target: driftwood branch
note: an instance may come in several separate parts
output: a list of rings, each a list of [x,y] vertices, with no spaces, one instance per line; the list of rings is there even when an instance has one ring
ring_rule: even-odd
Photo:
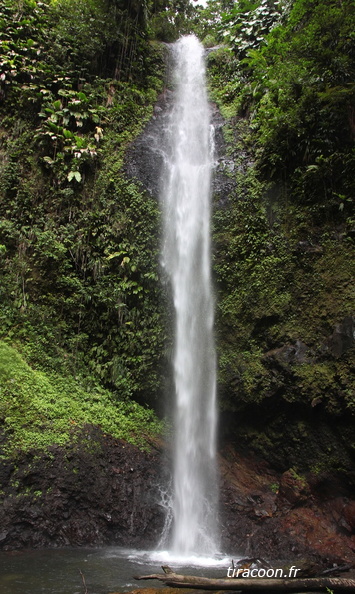
[[[84,575],[80,569],[79,568],[79,572],[81,576],[85,590],[84,594],[88,594],[88,592],[85,579]]]
[[[301,592],[314,592],[329,589],[335,592],[355,592],[355,580],[351,579],[328,577],[306,578],[210,578],[195,576],[188,576],[174,573],[169,567],[163,566],[164,574],[154,574],[134,577],[138,580],[146,580],[155,579],[165,583],[167,586],[188,588],[210,590],[255,591],[270,590],[274,591]]]

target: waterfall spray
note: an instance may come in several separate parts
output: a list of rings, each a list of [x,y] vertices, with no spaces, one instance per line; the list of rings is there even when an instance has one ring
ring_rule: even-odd
[[[167,147],[161,197],[164,213],[163,264],[171,282],[175,314],[174,376],[175,392],[175,406],[174,419],[175,431],[173,485],[173,530],[171,548],[174,553],[181,554],[213,555],[218,549],[216,520],[217,510],[216,441],[216,360],[213,333],[213,299],[210,266],[210,185],[213,160],[210,115],[205,82],[204,50],[195,36],[181,38],[173,47],[174,71],[176,81],[175,100],[167,128]]]

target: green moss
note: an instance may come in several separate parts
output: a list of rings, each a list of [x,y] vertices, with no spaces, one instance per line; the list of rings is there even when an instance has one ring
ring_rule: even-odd
[[[279,490],[279,484],[277,483],[274,483],[270,484],[270,490],[275,494],[277,494]]]
[[[151,411],[131,401],[115,402],[109,392],[98,386],[89,392],[85,391],[74,379],[61,377],[55,374],[48,374],[31,368],[14,348],[0,341],[0,378],[1,390],[0,407],[2,423],[8,437],[8,441],[4,448],[5,455],[14,454],[17,450],[26,451],[33,449],[40,450],[54,444],[63,445],[75,439],[77,431],[87,424],[99,425],[104,432],[139,445],[145,445],[145,436],[157,434],[161,429],[161,425]]]
[[[304,475],[298,473],[295,468],[291,468],[290,471],[291,476],[297,481],[302,488],[307,488],[308,484],[306,479]]]
[[[323,395],[331,393],[336,388],[334,366],[328,362],[323,362],[321,363],[313,363],[298,365],[297,370],[298,384],[302,392],[306,398],[313,399]]]

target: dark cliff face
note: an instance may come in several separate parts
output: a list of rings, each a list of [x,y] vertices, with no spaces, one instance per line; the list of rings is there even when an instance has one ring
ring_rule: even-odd
[[[2,462],[0,470],[2,481],[2,504],[0,514],[0,547],[6,550],[28,547],[75,546],[113,544],[120,546],[155,547],[159,540],[164,523],[164,514],[160,502],[159,488],[162,469],[156,448],[152,447],[150,453],[142,452],[135,446],[103,434],[99,428],[88,426],[77,437],[76,443],[64,448],[53,446],[44,453],[34,451],[20,457],[14,462]]]
[[[131,145],[126,153],[125,164],[125,170],[128,177],[138,180],[145,190],[158,199],[160,191],[160,183],[162,172],[164,165],[164,131],[167,124],[168,117],[172,104],[172,92],[167,89],[160,96],[154,108],[154,112],[153,116],[146,126],[143,132]]]
[[[266,462],[252,454],[241,455],[229,444],[223,450],[223,455],[220,460],[221,478],[221,509],[222,537],[227,551],[239,551],[243,556],[260,557],[271,559],[301,559],[306,557],[313,558],[329,568],[333,563],[343,562],[354,564],[355,560],[354,545],[354,502],[351,488],[339,487],[339,477],[307,475],[302,477],[292,470],[281,473],[277,472]]]
[[[1,461],[2,505],[0,511],[0,549],[5,550],[48,547],[113,545],[154,550],[158,544],[164,527],[165,515],[161,494],[169,483],[164,460],[164,443],[151,444],[150,452],[142,452],[135,446],[103,434],[99,428],[87,425],[71,446],[50,448],[44,453],[34,451],[19,457],[13,462]],[[355,526],[355,504],[349,491],[340,491],[335,481],[299,477],[295,472],[278,473],[255,456],[239,454],[229,445],[219,458],[220,466],[220,526],[223,550],[226,554],[267,558],[271,560],[312,558],[324,566],[342,562],[355,563],[353,530]]]
[[[128,148],[125,159],[125,172],[128,177],[138,181],[149,194],[158,200],[160,195],[162,174],[165,165],[164,160],[164,154],[166,154],[165,137],[165,132],[173,102],[173,91],[167,88],[159,97],[154,109],[153,115],[143,131]],[[235,184],[232,177],[234,166],[233,159],[226,157],[226,145],[223,135],[224,120],[216,105],[211,103],[211,124],[213,128],[214,160],[214,168],[212,180],[212,191],[215,201],[221,205],[226,201]]]

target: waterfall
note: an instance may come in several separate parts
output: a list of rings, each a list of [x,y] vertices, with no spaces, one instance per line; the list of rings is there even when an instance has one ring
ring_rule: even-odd
[[[174,359],[175,409],[174,413],[173,526],[171,549],[176,554],[214,555],[218,549],[216,520],[217,510],[216,439],[216,361],[213,332],[214,312],[210,265],[210,186],[213,157],[213,137],[205,79],[204,49],[195,36],[186,36],[172,46],[175,82],[175,98],[166,131],[165,172],[163,176],[161,197],[164,214],[163,264],[171,283],[175,314]]]

